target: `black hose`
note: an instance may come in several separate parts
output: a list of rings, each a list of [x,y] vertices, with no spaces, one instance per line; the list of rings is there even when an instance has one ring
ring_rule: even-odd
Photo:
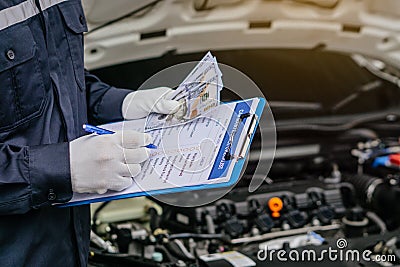
[[[177,257],[182,260],[189,261],[195,260],[195,258],[191,253],[187,251],[187,249],[182,246],[180,246],[176,243],[173,241],[171,242],[165,243],[164,245],[171,254]],[[179,240],[174,240],[177,241]]]
[[[400,206],[396,204],[400,202],[400,194],[399,190],[395,187],[391,186],[386,182],[379,178],[366,175],[357,175],[346,179],[347,182],[351,183],[354,187],[357,195],[362,205],[363,206],[376,212],[377,215],[384,220],[388,228],[388,230],[392,230],[400,224]]]

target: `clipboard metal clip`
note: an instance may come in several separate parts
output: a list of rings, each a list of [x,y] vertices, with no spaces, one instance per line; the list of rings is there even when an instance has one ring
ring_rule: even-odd
[[[251,120],[248,132],[247,131],[246,137],[244,141],[241,149],[238,156],[239,159],[243,159],[245,157],[246,153],[248,150],[251,143],[251,139],[255,131],[258,120],[258,118],[257,114],[252,114]]]
[[[251,143],[251,139],[255,131],[256,126],[258,121],[258,117],[257,114],[245,113],[246,114],[242,114],[240,118],[241,120],[242,121],[250,117],[251,117],[251,120],[249,128],[246,134],[246,136],[241,148],[240,147],[239,153],[237,156],[233,155],[231,151],[231,146],[230,146],[228,151],[225,155],[225,160],[231,160],[232,158],[243,159],[245,156]],[[230,143],[231,145],[233,140],[236,133],[237,132],[234,132],[231,137],[231,141]]]

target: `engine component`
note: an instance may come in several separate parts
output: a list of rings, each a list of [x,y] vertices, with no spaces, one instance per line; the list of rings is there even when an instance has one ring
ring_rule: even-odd
[[[345,226],[344,230],[347,237],[359,237],[363,236],[365,230],[369,222],[364,213],[365,213],[363,209],[360,207],[353,207],[355,208],[350,209],[346,215],[342,220]]]
[[[368,208],[375,212],[384,220],[387,225],[389,230],[396,228],[400,225],[400,207],[394,204],[400,202],[400,189],[395,179],[396,175],[388,175],[386,179],[365,175],[357,175],[348,178],[347,181],[353,184],[360,202],[363,207]]]

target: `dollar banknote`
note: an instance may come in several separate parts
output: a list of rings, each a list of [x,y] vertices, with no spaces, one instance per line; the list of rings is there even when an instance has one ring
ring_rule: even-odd
[[[177,88],[170,99],[177,100],[180,104],[179,111],[174,114],[166,115],[162,114],[152,113],[147,117],[145,128],[146,131],[150,130],[178,125],[186,122],[206,113],[219,104],[220,98],[220,92],[223,88],[222,75],[215,57],[209,51]]]

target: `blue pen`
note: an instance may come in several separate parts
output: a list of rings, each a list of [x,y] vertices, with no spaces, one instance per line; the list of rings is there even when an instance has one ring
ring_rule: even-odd
[[[83,124],[83,128],[86,132],[90,133],[94,133],[99,135],[110,134],[114,134],[115,132],[102,128],[95,126],[87,124]],[[153,144],[149,144],[143,147],[145,147],[151,149],[157,149],[157,146]]]

